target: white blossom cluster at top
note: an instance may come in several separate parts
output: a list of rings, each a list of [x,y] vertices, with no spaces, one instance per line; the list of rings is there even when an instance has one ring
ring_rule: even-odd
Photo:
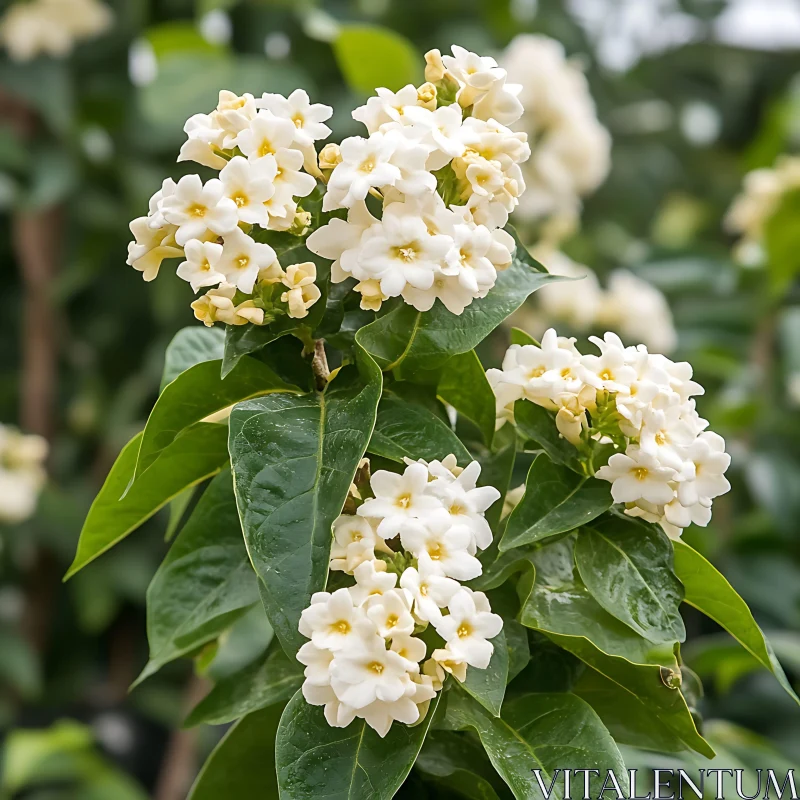
[[[305,91],[297,90],[288,98],[269,93],[258,99],[222,91],[216,110],[189,118],[179,160],[191,160],[221,172],[205,184],[197,174],[166,181],[151,201],[148,215],[132,221],[128,262],[152,281],[165,258],[183,258],[177,274],[206,293],[192,304],[197,317],[207,324],[267,324],[280,314],[302,319],[320,296],[315,265],[309,261],[284,268],[260,231],[286,231],[307,235],[312,216],[298,204],[320,183],[326,186],[322,207],[327,212],[345,211],[306,237],[309,250],[332,261],[332,282],[355,278],[363,309],[377,310],[385,299],[399,296],[419,310],[429,310],[437,298],[457,315],[476,298],[484,297],[496,283],[497,271],[510,265],[515,240],[502,230],[526,186],[519,165],[531,156],[526,135],[505,127],[521,118],[520,87],[506,83],[506,72],[493,60],[454,46],[450,57],[433,50],[426,55],[426,83],[419,87],[408,85],[396,93],[382,89],[352,115],[367,127],[368,137],[353,136],[316,154],[315,142],[331,134],[324,122],[333,114],[330,106],[311,104]]]
[[[313,595],[311,605],[302,613],[299,631],[311,641],[303,645],[296,656],[305,666],[304,698],[311,704],[323,706],[326,719],[332,727],[345,727],[355,718],[362,718],[383,737],[395,720],[411,725],[422,719],[448,673],[463,681],[469,668],[487,669],[493,652],[492,640],[502,629],[502,617],[492,613],[487,597],[460,584],[481,574],[482,566],[475,554],[492,543],[492,533],[483,514],[501,495],[494,487],[476,487],[481,466],[475,461],[462,470],[452,455],[440,462],[408,461],[403,475],[380,470],[371,477],[370,486],[374,496],[364,501],[354,514],[340,516],[335,523],[330,568],[354,576],[355,585]],[[442,644],[430,653],[419,633],[431,625]]]
[[[354,276],[365,308],[377,310],[383,301],[399,295],[418,310],[429,310],[437,298],[456,315],[476,298],[484,297],[496,283],[497,271],[509,266],[515,242],[502,228],[526,187],[519,165],[531,156],[526,133],[513,133],[507,126],[518,120],[524,110],[517,97],[521,87],[506,83],[506,73],[492,58],[482,57],[454,45],[451,56],[442,56],[437,49],[426,54],[426,83],[417,88],[410,84],[396,93],[382,89],[352,116],[367,127],[368,137],[350,137],[325,153],[333,167],[323,205],[325,210],[348,208],[347,220],[335,219],[309,236],[308,245],[312,251],[334,261],[332,279],[335,283]],[[374,218],[365,202],[369,193],[382,201],[381,219]]]
[[[10,4],[0,19],[0,42],[7,50],[11,58],[16,61],[28,61],[42,54],[53,57],[65,57],[71,52],[76,42],[96,36],[110,27],[112,20],[111,9],[99,0],[26,0]]]
[[[196,316],[209,326],[218,321],[234,325],[270,322],[275,316],[268,313],[278,301],[274,294],[277,287],[284,312],[297,319],[306,316],[310,307],[320,296],[313,262],[305,262],[282,268],[271,245],[258,241],[257,230],[303,229],[310,215],[298,214],[298,199],[308,196],[317,185],[315,177],[303,168],[317,173],[314,141],[327,137],[331,131],[324,123],[332,114],[331,107],[311,103],[305,91],[297,90],[288,97],[266,93],[260,98],[221,91],[217,108],[210,114],[196,114],[186,122],[187,141],[182,145],[179,161],[190,160],[220,171],[219,177],[203,182],[197,174],[187,175],[176,182],[168,177],[151,200],[148,215],[134,220],[130,226],[136,240],[129,245],[128,263],[143,273],[144,280],[154,280],[164,258],[183,258],[176,272],[196,290],[213,287],[192,304]]]
[[[17,524],[28,518],[34,513],[40,492],[46,480],[46,475],[43,464],[48,452],[47,442],[41,436],[24,434],[14,428],[0,424],[0,523]]]
[[[730,232],[743,235],[735,250],[736,259],[747,265],[759,265],[765,261],[764,238],[766,223],[778,210],[785,195],[793,191],[800,190],[800,156],[781,155],[773,167],[753,170],[745,176],[742,192],[736,197],[726,216],[725,225]]]
[[[669,535],[678,536],[691,522],[704,527],[710,521],[712,500],[731,488],[724,474],[730,463],[723,438],[707,429],[708,423],[698,415],[693,397],[703,393],[702,387],[692,379],[692,367],[686,362],[674,362],[660,354],[649,354],[645,346],[625,347],[616,334],[606,333],[603,339],[589,337],[600,350],[600,355],[582,355],[575,346],[575,339],[558,337],[554,329],[547,330],[540,345],[512,345],[506,353],[501,370],[489,369],[486,374],[496,394],[500,426],[513,417],[514,402],[522,398],[556,412],[555,423],[561,435],[590,457],[592,447],[599,443],[612,443],[617,451],[594,473],[597,478],[611,482],[614,502],[623,503],[627,514],[661,524]]]

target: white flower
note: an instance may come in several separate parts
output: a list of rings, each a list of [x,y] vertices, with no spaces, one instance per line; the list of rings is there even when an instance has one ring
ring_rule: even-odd
[[[218,152],[223,149],[223,141],[225,137],[225,131],[219,126],[217,116],[208,114],[198,113],[189,118],[183,126],[188,138],[181,147],[177,161],[192,161],[217,170],[224,168],[227,162]]]
[[[174,193],[162,200],[162,211],[167,222],[178,227],[175,237],[176,242],[182,246],[191,239],[201,239],[210,232],[219,235],[229,234],[237,227],[238,215],[236,204],[224,195],[224,187],[220,179],[211,179],[204,185],[198,175],[187,175],[178,180]]]
[[[685,450],[686,459],[694,465],[694,479],[681,482],[678,486],[678,498],[683,505],[692,506],[698,503],[709,503],[712,499],[729,491],[731,486],[724,474],[730,464],[730,456],[724,450],[725,444],[722,437],[712,432],[708,431],[700,434]]]
[[[357,716],[364,719],[381,737],[385,737],[394,721],[399,721],[410,725],[416,723],[423,715],[420,709],[435,696],[435,692],[429,683],[411,681],[405,695],[393,702],[378,700],[357,711]]]
[[[441,504],[438,499],[427,494],[428,471],[421,463],[407,466],[402,475],[381,470],[371,476],[371,485],[376,497],[368,500],[359,507],[357,513],[361,516],[379,520],[377,534],[386,540],[397,535],[409,521],[425,516],[437,509],[441,509]]]
[[[270,156],[274,158],[279,150],[290,147],[295,137],[296,128],[290,120],[278,116],[266,110],[261,110],[236,137],[236,144],[245,156],[254,161]]]
[[[419,555],[417,568],[412,567],[406,568],[400,578],[400,586],[411,594],[414,603],[413,612],[418,619],[424,622],[433,622],[442,616],[441,609],[446,607],[452,597],[459,588],[459,582],[441,575],[441,571],[430,558],[427,553],[423,552]]]
[[[398,296],[408,284],[415,288],[425,290],[432,286],[438,265],[444,261],[454,242],[448,236],[430,234],[424,222],[406,204],[397,202],[386,206],[381,222],[372,227],[361,245],[358,264],[366,275],[380,281],[382,292],[389,297]]]
[[[367,139],[360,137],[350,137],[342,141],[340,148],[342,160],[333,170],[328,181],[328,188],[323,201],[323,211],[344,207],[350,208],[355,202],[365,199],[370,189],[385,186],[393,186],[401,177],[401,172],[398,166],[390,162],[398,140],[376,132]]]
[[[411,520],[404,525],[400,533],[403,547],[419,559],[425,554],[443,575],[462,581],[473,579],[481,574],[482,568],[480,561],[469,552],[474,547],[472,530],[465,525],[453,525],[449,514],[437,512],[425,516],[424,520]]]
[[[302,612],[298,629],[302,635],[310,639],[317,648],[336,652],[345,649],[350,649],[363,641],[378,637],[374,625],[355,602],[348,588],[342,588],[331,594],[327,592],[319,592],[312,597],[311,605]]]
[[[430,153],[425,165],[427,170],[439,170],[454,158],[463,155],[465,148],[462,133],[463,114],[461,109],[456,103],[448,106],[442,106],[433,111],[417,106],[413,106],[405,109],[404,117],[406,124],[411,124],[422,131],[424,135],[420,141],[428,146]]]
[[[427,650],[425,643],[422,639],[406,634],[395,633],[391,638],[391,645],[390,649],[394,651],[408,662],[407,667],[410,672],[415,673],[419,672],[419,664],[425,657]]]
[[[221,257],[217,265],[218,271],[225,275],[226,281],[235,286],[241,291],[247,294],[251,294],[260,271],[271,267],[278,259],[271,245],[257,242],[238,228],[234,228],[231,232],[225,235]]]
[[[355,641],[345,649],[337,649],[331,664],[331,685],[339,700],[356,709],[362,709],[377,700],[391,703],[398,700],[413,689],[407,668],[407,660],[394,651],[385,649],[383,640],[376,636]]]
[[[239,221],[267,228],[269,223],[269,215],[265,205],[275,194],[274,180],[277,172],[277,165],[273,159],[260,159],[253,163],[240,156],[236,156],[220,171],[220,179],[223,183],[225,196],[235,203]]]
[[[623,453],[616,453],[610,457],[607,465],[600,468],[596,473],[596,478],[612,482],[611,493],[615,502],[623,503],[634,502],[641,499],[657,505],[669,503],[676,493],[670,483],[677,477],[674,469],[662,466],[655,457],[646,453],[637,447],[631,446]]]
[[[500,498],[500,492],[492,486],[477,487],[477,480],[481,471],[480,463],[473,461],[452,480],[437,479],[431,486],[431,492],[440,499],[453,524],[463,525],[470,530],[472,537],[472,546],[482,550],[486,548],[492,543],[492,532],[484,516],[487,509]]]
[[[592,355],[585,355],[581,357],[580,362],[585,371],[585,379],[596,388],[611,392],[626,394],[630,393],[630,386],[637,378],[635,370],[626,363],[626,354],[624,345],[616,334],[607,332],[602,340],[597,337],[589,337],[590,341],[594,343],[601,351],[600,356]]]
[[[368,210],[364,201],[357,201],[350,207],[346,221],[335,217],[325,225],[312,232],[306,239],[306,245],[310,251],[333,262],[331,268],[331,280],[335,283],[339,283],[352,276],[364,278],[358,265],[359,248],[364,232],[379,222]]]
[[[384,125],[388,123],[405,123],[405,112],[411,107],[417,107],[418,97],[417,88],[409,84],[395,93],[385,88],[377,88],[375,97],[369,98],[364,106],[356,108],[352,113],[352,118],[364,124],[371,135],[376,132]]]
[[[397,635],[406,636],[413,634],[415,622],[410,612],[411,598],[404,589],[394,589],[368,600],[366,607],[366,615],[375,625],[380,636],[390,639]]]
[[[46,481],[46,474],[43,465],[48,453],[47,441],[40,436],[23,434],[13,428],[0,424],[0,523],[18,524],[34,514],[40,492]]]
[[[222,255],[223,246],[213,242],[204,242],[195,239],[187,242],[184,249],[185,261],[180,264],[177,269],[177,275],[184,280],[188,281],[196,293],[200,287],[215,286],[224,281],[226,276],[216,269]]]
[[[305,681],[302,686],[303,697],[310,705],[319,706],[324,706],[325,719],[331,727],[345,728],[356,718],[356,710],[340,701],[330,685],[321,686]]]
[[[395,588],[397,580],[397,574],[386,572],[386,564],[379,560],[365,561],[352,571],[356,581],[356,585],[348,588],[354,603],[359,606],[365,604],[369,599],[379,597]]]
[[[150,217],[139,217],[131,222],[129,227],[135,238],[128,246],[128,254],[127,263],[142,273],[145,281],[152,281],[157,277],[162,261],[167,258],[179,257],[183,255],[183,249],[177,246],[175,239],[175,227],[168,225],[164,228],[152,228]]]
[[[451,600],[448,607],[450,613],[435,624],[436,630],[447,643],[447,649],[457,658],[463,658],[469,665],[482,669],[488,668],[494,648],[489,640],[498,635],[503,625],[501,617],[486,610],[485,597],[462,588]]]
[[[432,662],[446,672],[453,675],[462,682],[466,679],[468,662],[464,656],[460,655],[455,655],[448,646],[433,651],[431,658]],[[444,675],[439,680],[443,681]]]
[[[323,123],[333,115],[333,108],[322,104],[311,104],[307,92],[301,89],[296,89],[287,98],[277,94],[264,93],[261,99],[256,101],[257,107],[268,110],[277,117],[290,120],[295,127],[294,138],[295,143],[302,149],[313,145],[315,141],[327,138],[331,132],[330,128]]]
[[[318,647],[310,641],[304,644],[298,651],[296,657],[305,666],[304,675],[307,682],[316,686],[330,686],[330,665],[334,655],[330,650]]]
[[[330,569],[343,571],[351,574],[362,562],[375,560],[375,549],[387,550],[383,540],[378,537],[367,519],[354,515],[342,515],[333,522],[334,541],[332,547]]]
[[[673,469],[680,474],[683,470],[685,462],[684,451],[695,441],[696,433],[693,426],[685,417],[681,407],[673,405],[664,409],[648,408],[642,413],[642,422],[639,437],[639,446],[642,451],[653,456],[662,464]]]
[[[456,274],[460,284],[475,297],[484,297],[496,282],[497,274],[489,255],[494,242],[491,232],[485,226],[470,226],[466,224],[454,225],[453,236],[453,246],[449,252],[448,267],[441,270],[445,274]]]
[[[306,197],[315,189],[316,182],[313,176],[301,171],[303,164],[303,154],[298,150],[282,148],[278,150],[270,160],[274,160],[276,171],[273,181],[275,188],[275,192],[271,199],[264,204],[270,216],[270,228],[280,230],[288,229],[293,224],[297,206],[294,197]]]

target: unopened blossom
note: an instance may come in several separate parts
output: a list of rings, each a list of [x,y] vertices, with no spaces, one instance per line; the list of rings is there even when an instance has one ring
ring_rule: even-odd
[[[151,228],[150,217],[140,217],[130,222],[130,229],[135,238],[128,246],[128,256],[127,263],[142,273],[145,281],[153,281],[157,276],[161,265],[164,259],[175,258],[183,255],[183,249],[176,244],[175,237],[176,227],[167,225],[163,228]]]
[[[212,288],[191,304],[195,317],[209,327],[213,326],[217,321],[232,325],[244,325],[250,323],[259,325],[263,323],[264,317],[263,309],[255,307],[253,301],[244,301],[238,305],[233,302],[237,290],[235,285],[223,283],[216,287]]]
[[[321,294],[319,289],[314,282],[316,278],[316,266],[312,261],[288,266],[281,281],[289,290],[281,295],[281,300],[289,306],[289,316],[293,318],[304,318],[308,313],[308,309],[320,298]]]

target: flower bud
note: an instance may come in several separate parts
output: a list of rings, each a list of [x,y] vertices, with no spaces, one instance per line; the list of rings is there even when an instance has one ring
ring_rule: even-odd
[[[342,160],[339,146],[335,143],[329,143],[324,146],[319,155],[319,166],[321,170],[333,170]]]
[[[446,70],[442,60],[441,52],[437,49],[432,49],[425,54],[426,67],[425,68],[425,75],[426,81],[433,83],[439,82],[444,77]]]
[[[311,223],[311,213],[307,211],[298,210],[295,214],[293,222],[288,231],[291,234],[299,236],[305,234],[304,233]]]
[[[389,298],[383,294],[379,281],[375,279],[369,279],[360,282],[353,288],[362,295],[360,306],[363,310],[368,310],[377,311],[380,309],[382,302]]]
[[[417,104],[420,106],[432,111],[436,109],[437,105],[437,90],[435,85],[430,82],[426,82],[417,89]]]

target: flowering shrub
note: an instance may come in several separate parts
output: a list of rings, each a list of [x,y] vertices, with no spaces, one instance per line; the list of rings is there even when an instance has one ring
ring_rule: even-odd
[[[181,156],[219,171],[219,178],[166,180],[145,217],[133,221],[129,262],[151,281],[165,259],[179,259],[177,273],[202,295],[192,304],[202,325],[181,330],[167,349],[161,392],[143,431],[123,449],[87,517],[68,577],[95,559],[169,503],[174,521],[188,517],[152,582],[147,596],[150,657],[139,682],[179,657],[194,657],[199,671],[236,621],[265,610],[273,637],[263,659],[219,681],[190,714],[185,724],[236,722],[201,772],[192,796],[247,763],[277,771],[268,781],[284,797],[392,798],[415,765],[422,780],[437,780],[437,736],[445,729],[467,748],[479,741],[491,764],[485,784],[524,799],[539,794],[537,769],[612,769],[625,776],[618,742],[714,755],[701,730],[695,676],[681,665],[683,601],[710,615],[794,695],[745,603],[710,564],[676,535],[686,524],[708,522],[712,498],[727,490],[725,447],[695,412],[692,368],[605,334],[598,355],[580,355],[572,341],[548,331],[540,345],[516,329],[502,370],[485,371],[474,349],[540,287],[555,281],[504,226],[525,187],[519,166],[528,156],[527,138],[506,128],[522,113],[517,90],[494,60],[454,47],[452,55],[427,54],[426,83],[392,92],[382,89],[354,114],[370,134],[316,150],[330,112],[298,90],[288,97],[222,94],[216,111],[190,118]],[[528,472],[523,490],[507,491],[519,470]],[[448,754],[453,769],[469,754]]]

